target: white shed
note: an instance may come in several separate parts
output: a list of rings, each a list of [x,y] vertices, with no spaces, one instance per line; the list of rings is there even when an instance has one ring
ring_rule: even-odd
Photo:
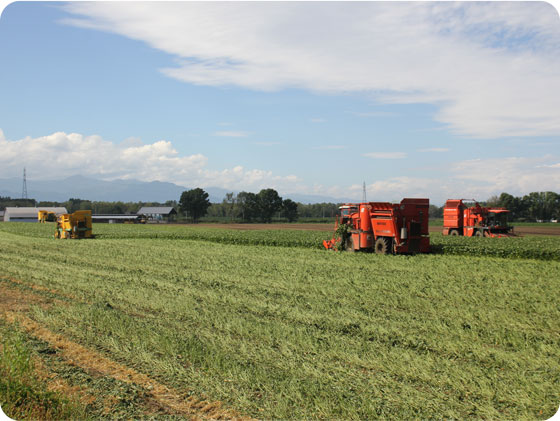
[[[57,215],[68,213],[66,207],[6,207],[4,213],[4,222],[38,222],[38,212],[41,210],[53,212]]]

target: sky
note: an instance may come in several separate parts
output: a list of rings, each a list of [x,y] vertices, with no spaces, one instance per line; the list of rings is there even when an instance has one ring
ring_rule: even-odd
[[[366,183],[367,200],[397,201],[404,197],[427,197],[437,205],[449,198],[472,198],[483,200],[503,192],[519,196],[535,191],[560,191],[560,18],[554,6],[544,2],[316,2],[19,2],[5,5],[0,20],[0,178],[21,177],[25,166],[28,179],[58,179],[78,174],[103,180],[124,179],[172,182],[185,187],[219,187],[233,191],[254,191],[274,187],[282,197],[293,193],[362,199],[362,185]]]

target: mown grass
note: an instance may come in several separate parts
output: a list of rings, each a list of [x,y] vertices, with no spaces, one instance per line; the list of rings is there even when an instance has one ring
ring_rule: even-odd
[[[221,400],[241,412],[263,418],[341,418],[345,419],[394,418],[435,418],[547,419],[558,409],[560,378],[560,262],[552,260],[516,259],[461,255],[380,256],[373,254],[330,253],[314,248],[267,247],[194,240],[182,237],[184,230],[169,231],[167,241],[145,238],[129,238],[139,227],[119,226],[91,241],[57,241],[35,235],[0,232],[0,253],[3,274],[71,294],[78,300],[48,310],[36,309],[33,317],[52,328],[181,390]]]
[[[48,391],[46,380],[37,377],[32,357],[33,353],[27,337],[12,327],[0,321],[0,335],[1,339],[0,352],[0,406],[5,414],[15,420],[80,419],[87,419],[84,409],[78,402],[70,400],[58,392]]]

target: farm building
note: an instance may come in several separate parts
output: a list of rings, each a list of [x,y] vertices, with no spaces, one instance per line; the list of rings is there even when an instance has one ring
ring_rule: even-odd
[[[134,214],[100,214],[96,215],[92,215],[92,222],[99,223],[140,223],[141,219],[140,215]]]
[[[141,207],[137,213],[139,215],[145,215],[148,221],[155,222],[171,222],[175,220],[177,212],[173,207]]]
[[[57,215],[64,214],[68,213],[66,207],[6,207],[4,214],[4,221],[19,222],[38,222],[38,212],[41,210],[53,212]]]

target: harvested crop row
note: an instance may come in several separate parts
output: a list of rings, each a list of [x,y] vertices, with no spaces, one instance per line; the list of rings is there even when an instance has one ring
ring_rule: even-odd
[[[57,303],[38,295],[11,287],[10,283],[21,285],[25,283],[14,280],[0,282],[0,290],[4,298],[0,302],[0,317],[9,323],[23,329],[32,336],[44,341],[56,352],[71,364],[102,376],[107,376],[125,383],[133,383],[145,389],[154,401],[160,406],[166,409],[168,414],[188,416],[194,419],[219,419],[248,420],[249,418],[240,416],[223,408],[221,402],[211,402],[198,399],[191,394],[190,389],[181,394],[144,374],[109,359],[102,355],[51,331],[30,318],[24,313],[30,310],[30,303],[42,304],[45,309],[49,303]],[[44,290],[40,287],[31,285],[34,290]],[[66,306],[61,306],[62,310]],[[89,399],[93,399],[90,395]]]
[[[61,332],[141,372],[151,373],[177,390],[189,387],[198,395],[211,396],[244,414],[267,418],[431,418],[436,417],[527,418],[552,413],[557,407],[556,391],[560,357],[559,315],[556,303],[559,299],[560,263],[552,261],[513,260],[482,257],[427,255],[409,256],[333,253],[313,249],[220,244],[209,241],[101,238],[89,241],[60,241],[0,233],[0,253],[4,274],[81,299],[46,311],[37,309],[33,316],[52,331]]]

